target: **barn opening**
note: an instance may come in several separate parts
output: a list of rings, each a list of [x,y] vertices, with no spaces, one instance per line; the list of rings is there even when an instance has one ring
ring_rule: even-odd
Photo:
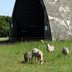
[[[45,23],[44,20],[45,12],[43,7],[41,1],[44,2],[41,0],[16,0],[13,13],[12,17],[11,32],[10,31],[11,35],[10,33],[11,38],[10,36],[11,40],[15,41],[19,41],[29,39],[35,39],[33,40],[37,39],[36,40],[40,39],[44,39],[45,27],[46,27],[44,23]],[[48,33],[51,31],[47,31]],[[49,21],[47,22],[49,23]],[[49,24],[47,25],[49,26]],[[50,37],[50,34],[49,35]]]

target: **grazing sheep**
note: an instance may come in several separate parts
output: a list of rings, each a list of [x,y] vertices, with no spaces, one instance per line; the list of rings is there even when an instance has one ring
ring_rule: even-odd
[[[32,61],[34,56],[36,58],[40,61],[40,64],[43,64],[43,55],[42,51],[36,48],[33,48],[32,53]]]
[[[47,44],[47,49],[49,52],[53,52],[55,47],[53,45],[49,44]]]
[[[55,48],[53,45],[49,44],[48,44],[42,40],[41,41],[42,43],[46,45],[46,50],[50,52],[52,52],[56,49]]]
[[[63,56],[64,54],[65,56],[69,54],[69,49],[65,47],[62,49]]]
[[[24,55],[25,64],[27,62],[30,62],[31,58],[31,53],[30,52],[25,52]]]

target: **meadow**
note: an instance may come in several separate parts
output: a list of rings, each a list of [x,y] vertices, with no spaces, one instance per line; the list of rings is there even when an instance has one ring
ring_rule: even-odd
[[[11,43],[7,44],[0,44],[0,72],[72,72],[72,41],[47,41],[45,42],[50,43],[54,45],[55,47],[55,51],[51,53],[47,52],[45,48],[47,47],[42,43],[40,42],[42,41],[24,41],[26,42],[17,43],[9,44]],[[39,49],[43,52],[44,56],[44,61],[45,61],[43,65],[40,65],[40,63],[38,61],[33,63],[34,64],[28,63],[22,63],[24,60],[23,56],[24,52],[29,51],[31,51],[33,47],[34,49],[35,47]],[[70,54],[69,55],[65,57],[62,53],[61,51],[63,47],[68,47],[70,51]]]

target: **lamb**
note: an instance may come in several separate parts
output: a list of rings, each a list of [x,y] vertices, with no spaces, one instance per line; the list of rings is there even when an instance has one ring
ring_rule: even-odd
[[[31,53],[29,52],[25,52],[24,55],[24,59],[25,63],[28,62],[32,61],[31,60]]]
[[[32,51],[32,61],[34,56],[36,58],[40,61],[40,64],[43,64],[43,55],[42,51],[36,48],[33,48]]]
[[[47,44],[47,49],[49,52],[53,52],[55,47],[53,45],[49,44]]]
[[[52,52],[56,49],[55,48],[53,45],[49,44],[48,44],[42,40],[41,41],[42,43],[46,45],[46,50],[50,52]]]
[[[63,55],[65,55],[65,56],[69,54],[69,49],[66,47],[65,46],[62,50]]]

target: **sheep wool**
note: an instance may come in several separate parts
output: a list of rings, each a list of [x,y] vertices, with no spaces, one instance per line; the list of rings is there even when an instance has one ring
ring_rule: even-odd
[[[66,47],[65,46],[62,50],[63,55],[68,55],[69,53],[69,49]]]
[[[25,52],[24,54],[24,58],[25,62],[30,62],[31,58],[31,53],[29,52]]]
[[[55,48],[53,45],[47,44],[47,50],[50,52],[54,51],[54,47]]]
[[[42,65],[43,63],[43,55],[42,51],[36,48],[33,48],[32,53],[32,58],[35,57],[39,60]]]

